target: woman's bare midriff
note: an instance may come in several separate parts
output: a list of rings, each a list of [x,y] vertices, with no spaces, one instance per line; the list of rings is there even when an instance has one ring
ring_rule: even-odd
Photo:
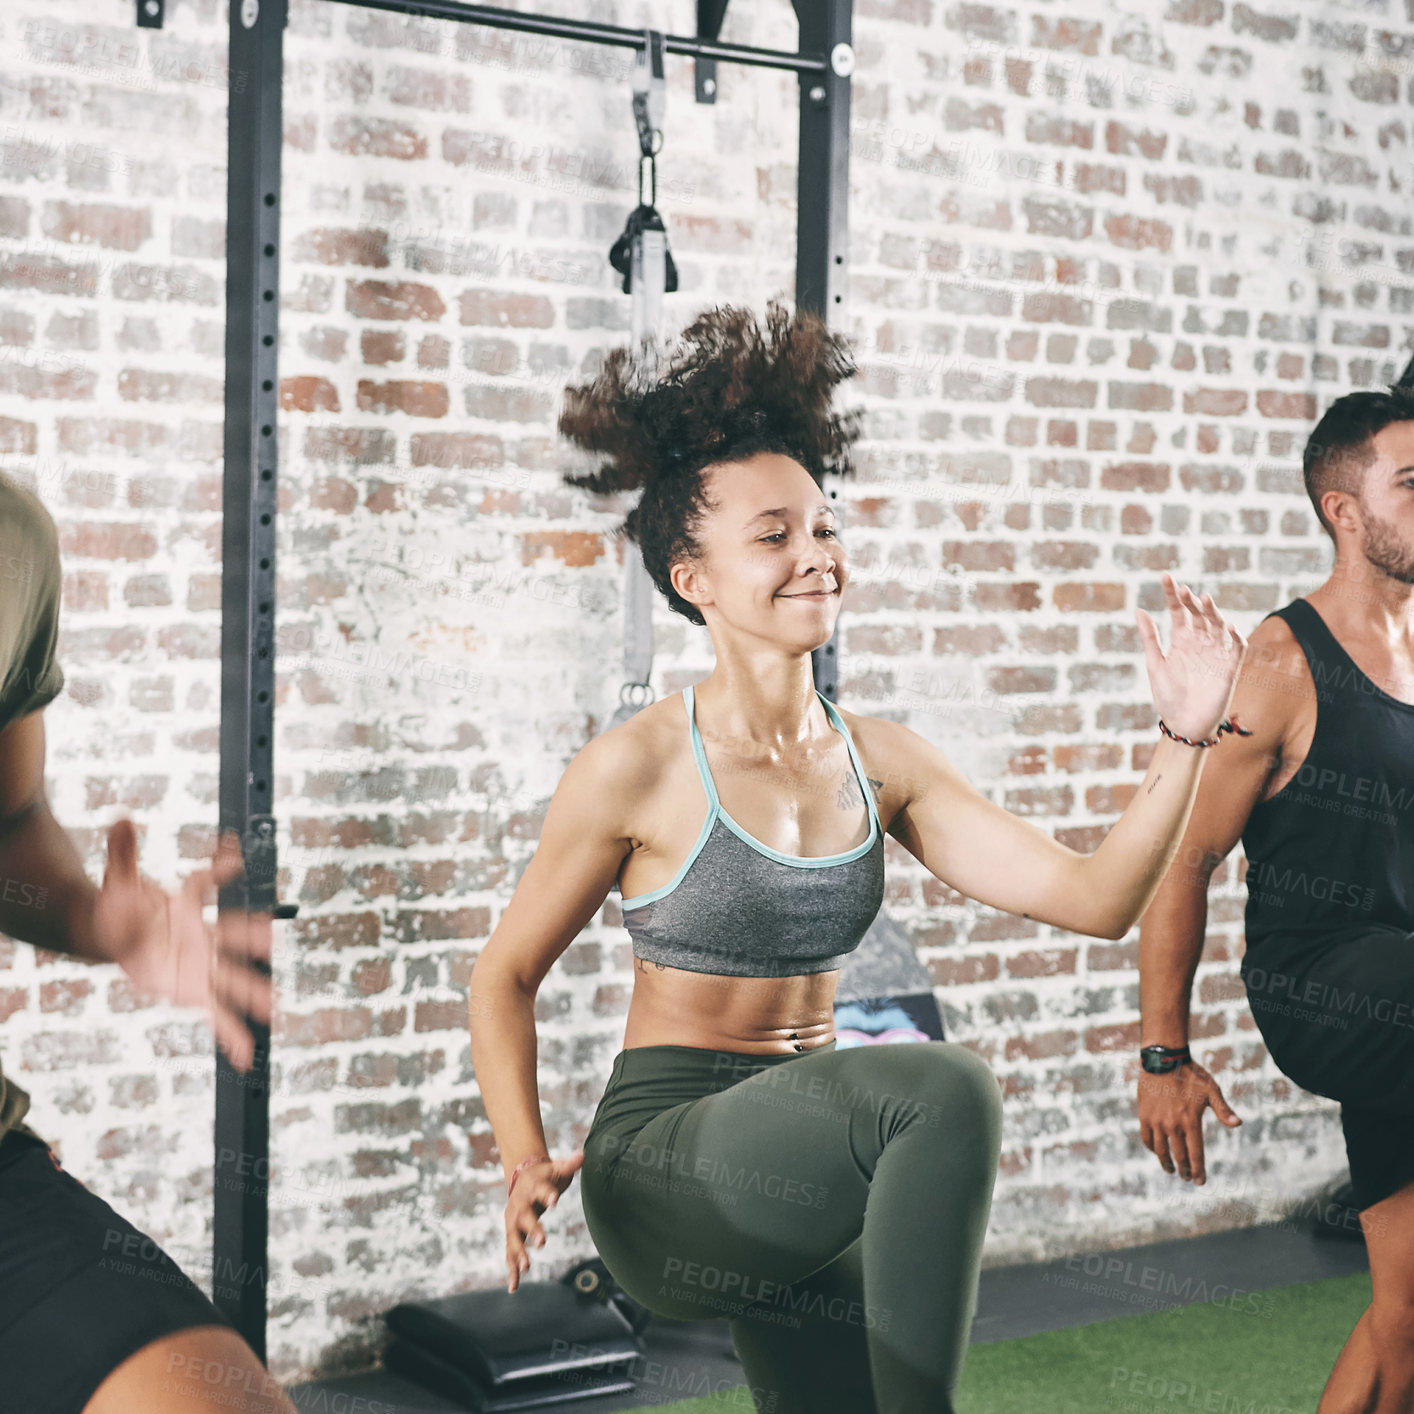
[[[839,970],[784,977],[747,977],[701,973],[668,967],[636,958],[633,993],[626,1025],[623,1049],[654,1045],[678,1045],[755,1054],[799,1053],[827,1043],[834,1035],[833,1001]]]
[[[758,1054],[796,1054],[826,1045],[834,1036],[834,1001],[839,969],[780,977],[726,975],[678,969],[635,957],[633,990],[622,1048],[675,1045]],[[788,760],[774,760],[751,743],[725,743],[705,726],[699,699],[697,722],[722,808],[746,831],[770,848],[802,858],[845,853],[867,839],[871,820],[843,737],[834,732]],[[667,886],[698,838],[708,805],[692,753],[688,721],[681,695],[675,694],[638,713],[631,723],[637,730],[636,751],[652,752],[662,764],[657,787],[635,806],[635,845],[619,871],[621,898],[632,898]],[[901,803],[880,784],[886,773],[870,762],[867,720],[844,712],[884,830]]]

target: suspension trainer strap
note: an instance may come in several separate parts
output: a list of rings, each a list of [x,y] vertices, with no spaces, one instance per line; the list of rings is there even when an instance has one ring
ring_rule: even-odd
[[[619,725],[652,699],[650,680],[653,657],[652,612],[654,587],[637,545],[625,539],[624,673],[620,704],[610,725]],[[666,233],[640,226],[633,234],[630,253],[631,335],[636,355],[645,355],[645,342],[656,347],[660,336],[664,288],[667,282]],[[655,157],[662,144],[662,124],[666,102],[662,32],[646,30],[644,47],[639,52],[633,75],[633,110],[640,141],[639,204],[643,205],[643,166],[647,163],[656,189]]]

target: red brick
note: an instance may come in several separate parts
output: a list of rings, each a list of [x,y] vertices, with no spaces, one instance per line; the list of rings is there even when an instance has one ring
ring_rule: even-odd
[[[540,550],[548,549],[555,558],[570,567],[583,567],[593,565],[605,554],[603,537],[596,533],[573,531],[548,531],[523,534],[520,538],[523,565],[529,565],[541,558]]]
[[[1128,156],[1135,155],[1155,160],[1163,157],[1167,144],[1167,135],[1134,129],[1116,120],[1110,120],[1106,127],[1106,148],[1111,154]]]
[[[380,414],[399,411],[415,417],[444,417],[449,410],[450,402],[446,385],[438,382],[406,380],[395,380],[382,384],[360,379],[357,384],[356,396],[359,411]]]
[[[926,964],[933,986],[946,986],[965,985],[996,980],[1000,972],[1000,961],[994,953],[980,956],[924,959]]]
[[[1154,219],[1141,218],[1128,214],[1117,214],[1105,217],[1104,228],[1111,242],[1119,246],[1134,250],[1153,249],[1167,251],[1172,247],[1173,233],[1172,227],[1166,222]]]
[[[1257,408],[1263,417],[1300,419],[1309,422],[1317,417],[1317,397],[1312,393],[1285,392],[1277,390],[1262,390],[1257,393]]]
[[[1099,385],[1093,380],[1068,381],[1056,378],[1045,378],[1038,377],[1025,380],[1025,398],[1027,402],[1039,407],[1094,407]]]
[[[1072,947],[1027,951],[1008,957],[1006,966],[1008,975],[1019,978],[1032,978],[1071,974],[1075,974],[1079,949]]]
[[[1056,586],[1053,592],[1053,600],[1055,607],[1063,612],[1091,611],[1096,612],[1118,612],[1125,607],[1125,585],[1113,583],[1065,583]]]
[[[1010,571],[1015,568],[1015,557],[1014,546],[1006,541],[975,541],[959,540],[944,542],[941,548],[941,564],[944,569],[960,568],[964,570],[980,572]]]
[[[525,327],[548,328],[555,324],[554,309],[550,300],[544,296],[504,293],[487,290],[467,290],[460,296],[459,319],[463,325],[489,325],[505,327]]]
[[[1085,1033],[1085,1047],[1088,1052],[1097,1053],[1136,1051],[1140,1044],[1140,1024],[1137,1018],[1131,1022],[1092,1027]]]
[[[129,523],[104,524],[63,519],[59,523],[59,542],[61,554],[65,557],[89,558],[139,561],[151,559],[157,552],[157,539],[145,526]]]
[[[1005,646],[1006,636],[1002,628],[996,624],[980,625],[961,624],[934,629],[931,651],[936,655],[945,655],[955,653],[971,656],[979,656],[999,652]]]
[[[341,411],[336,387],[329,379],[315,375],[280,378],[279,402],[281,411],[292,412]]]
[[[1015,1034],[1007,1037],[1005,1052],[1005,1058],[1009,1061],[1022,1059],[1043,1060],[1074,1054],[1080,1038],[1074,1030],[1060,1029],[1048,1032],[1025,1034]]]
[[[1052,751],[1055,768],[1071,773],[1118,769],[1122,759],[1122,748],[1116,743],[1076,744],[1057,744]]]
[[[1039,583],[1034,581],[1009,581],[1001,583],[978,582],[972,586],[973,603],[981,612],[1022,612],[1039,608],[1041,604]]]
[[[348,155],[415,160],[428,156],[428,139],[415,128],[395,120],[368,116],[346,116],[332,119],[328,124],[325,140],[330,151]]]
[[[1137,971],[1139,964],[1139,944],[1136,940],[1128,942],[1089,942],[1086,948],[1086,970],[1090,972],[1117,970]]]
[[[1164,20],[1199,26],[1211,26],[1223,18],[1225,7],[1225,0],[1170,0],[1164,16]]]
[[[316,228],[302,233],[293,243],[291,255],[294,260],[333,265],[356,265],[381,268],[389,264],[387,249],[387,233],[381,230],[329,228]]]
[[[348,282],[345,309],[356,317],[374,319],[409,319],[439,320],[446,314],[446,306],[435,288],[410,282],[388,282],[368,280]]]
[[[107,205],[82,205],[59,201],[45,202],[41,217],[41,229],[45,235],[55,240],[100,246],[128,251],[138,250],[152,235],[151,208],[132,208]]]
[[[504,463],[506,450],[498,437],[461,433],[415,433],[410,440],[410,459],[413,467],[433,465],[450,469],[498,466]]]
[[[1248,410],[1249,396],[1245,390],[1234,388],[1219,389],[1215,388],[1204,388],[1185,392],[1184,399],[1184,412],[1190,414],[1200,414],[1212,416],[1240,416]]]
[[[364,330],[361,336],[361,355],[364,362],[371,365],[383,365],[400,361],[405,357],[406,343],[402,330]]]
[[[1114,464],[1104,467],[1101,472],[1101,486],[1104,490],[1132,492],[1138,491],[1156,493],[1167,491],[1171,483],[1171,468],[1166,465],[1134,462]]]

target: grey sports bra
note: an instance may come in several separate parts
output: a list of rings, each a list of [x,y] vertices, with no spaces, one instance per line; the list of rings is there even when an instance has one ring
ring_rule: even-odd
[[[868,808],[871,827],[865,842],[842,854],[802,858],[775,851],[750,835],[722,809],[695,721],[693,686],[683,691],[698,772],[707,795],[708,811],[696,842],[672,881],[662,888],[622,901],[624,925],[632,937],[634,957],[689,971],[742,976],[787,976],[836,969],[858,944],[879,911],[884,897],[884,837],[873,794],[849,732],[832,703],[816,690],[833,726],[843,735]]]

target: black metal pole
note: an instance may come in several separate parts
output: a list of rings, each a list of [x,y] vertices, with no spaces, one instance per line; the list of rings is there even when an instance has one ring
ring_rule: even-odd
[[[642,48],[644,30],[514,11],[453,0],[331,0],[331,3],[347,4],[412,16],[474,23],[488,27],[625,48]],[[775,51],[691,36],[664,35],[664,52],[750,65],[821,74],[827,66],[828,53],[807,50],[803,45],[800,52]]]
[[[279,216],[281,189],[283,35],[287,0],[231,0],[229,54],[227,267],[222,576],[222,659],[219,806],[220,828],[241,835],[246,878],[221,890],[221,906],[276,913],[273,753]],[[269,1113],[269,1027],[250,1021],[256,1044],[252,1069],[243,1075],[217,1050],[213,1248],[213,1301],[264,1361],[267,1275]]]
[[[697,0],[697,38],[715,42],[718,38],[729,0]],[[695,93],[696,101],[700,103],[715,103],[717,92],[716,59],[704,54],[699,54],[694,63]]]
[[[847,272],[848,236],[848,175],[851,75],[853,68],[852,31],[852,0],[792,0],[799,23],[800,49],[823,52],[828,58],[824,71],[814,76],[801,73],[798,166],[796,306],[823,315],[832,326],[838,321],[843,303]],[[812,670],[816,688],[831,701],[837,699],[839,674],[839,616],[830,640],[812,653]],[[837,499],[837,491],[828,487],[830,499]]]

